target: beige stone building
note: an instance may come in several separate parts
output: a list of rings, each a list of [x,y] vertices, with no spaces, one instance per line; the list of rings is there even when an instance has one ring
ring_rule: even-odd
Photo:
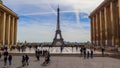
[[[0,1],[0,46],[4,45],[8,45],[8,47],[12,45],[15,45],[16,44],[17,36],[17,23],[18,17],[16,13],[15,13],[10,9],[4,5],[3,4],[1,0]]]
[[[102,46],[109,47],[107,46],[111,47],[110,46],[112,47],[116,47],[120,45],[120,0],[105,0],[90,14],[89,18],[90,16],[91,22],[91,40],[92,44],[96,45],[97,46]]]

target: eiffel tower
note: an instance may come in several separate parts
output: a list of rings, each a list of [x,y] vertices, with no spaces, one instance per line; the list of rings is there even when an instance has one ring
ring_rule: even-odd
[[[60,10],[58,5],[57,12],[57,28],[54,39],[53,40],[52,46],[53,45],[57,45],[57,43],[61,43],[58,45],[64,45],[64,43],[61,32],[60,27],[60,21],[59,17],[60,19],[60,13],[59,12]],[[56,37],[60,36],[59,37],[59,38]]]

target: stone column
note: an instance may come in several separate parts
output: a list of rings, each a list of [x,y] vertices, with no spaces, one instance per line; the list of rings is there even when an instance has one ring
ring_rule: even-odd
[[[1,21],[0,26],[0,33],[1,31],[0,36],[0,46],[2,46],[2,36],[3,38],[2,33],[2,12],[0,10],[0,23]]]
[[[3,23],[2,21],[3,25],[3,45],[5,45],[5,29],[6,17],[6,12],[4,12],[3,17]]]
[[[105,22],[104,13],[104,9],[101,9],[101,17],[102,21],[101,19],[102,23],[101,21],[102,25],[102,32],[101,30],[102,34],[102,46],[105,46]]]
[[[94,17],[94,39],[95,47],[97,45],[96,42],[96,14]]]
[[[91,24],[91,42],[93,45],[93,18],[91,16],[91,21],[90,26]]]
[[[97,24],[97,28],[98,30],[97,29],[98,33],[98,46],[100,46],[100,13],[98,13],[97,18],[98,21],[97,22],[98,26]]]
[[[10,46],[11,46],[13,42],[12,43],[13,33],[13,17],[11,15],[10,27]]]
[[[17,38],[17,19],[15,19],[14,28],[14,43],[16,46],[17,42],[16,44]]]
[[[119,15],[119,11],[118,7],[119,0],[118,1],[117,3],[116,1],[118,0],[116,0],[113,5],[114,6],[113,10],[114,8],[114,22],[115,20],[114,25],[115,29],[114,27],[114,31],[115,35],[114,33],[115,39],[115,47],[117,47],[119,43],[118,33],[119,35],[118,31],[119,33],[118,26]]]
[[[111,46],[112,42],[111,44],[111,38],[112,40],[111,35],[111,31],[112,33],[111,29],[111,25],[110,12],[110,5],[106,7],[108,8],[106,8],[107,10],[107,14],[106,12],[107,18],[107,46]]]
[[[105,21],[104,19],[105,27],[105,46],[107,46],[107,10],[105,6],[104,9],[104,17]]]
[[[118,10],[118,15],[119,13],[118,18],[118,41],[119,39],[118,44],[120,47],[120,0],[118,0],[118,6],[117,4]]]
[[[10,48],[10,32],[11,26],[10,28],[11,19],[11,15],[9,15],[8,18],[8,44]]]
[[[14,30],[15,18],[13,16],[12,27],[12,45],[14,45]]]
[[[114,26],[115,22],[114,24],[115,20],[114,22],[114,16],[112,15],[114,15],[113,2],[110,2],[110,12],[111,10],[110,17],[111,22],[110,20],[111,24],[112,28],[111,26],[111,32],[112,42],[112,46],[114,46],[115,42],[114,44],[115,39],[114,34],[114,29],[115,27]]]
[[[93,31],[92,29],[93,39],[93,44],[95,44],[95,28],[93,27],[95,27],[94,23],[95,24],[94,20],[94,16],[92,16],[92,24],[93,22],[92,27]]]
[[[100,46],[103,46],[102,41],[103,40],[102,37],[103,32],[102,29],[103,28],[102,23],[102,16],[101,9],[99,13],[100,13]]]
[[[98,47],[98,17],[97,19],[98,15],[96,13],[96,44]]]
[[[5,28],[5,43],[8,47],[8,20],[9,22],[8,17],[9,17],[7,13],[6,17]]]

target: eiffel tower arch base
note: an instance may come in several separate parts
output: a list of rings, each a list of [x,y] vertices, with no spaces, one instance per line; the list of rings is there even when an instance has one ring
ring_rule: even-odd
[[[63,46],[64,44],[63,39],[54,39],[52,45],[53,46]]]

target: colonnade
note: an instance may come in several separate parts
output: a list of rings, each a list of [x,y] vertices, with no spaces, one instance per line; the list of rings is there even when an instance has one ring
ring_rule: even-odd
[[[18,17],[14,15],[14,13],[9,9],[5,6],[1,4],[0,5],[0,46],[5,45],[9,45],[7,46],[14,45],[16,44],[17,36],[17,23]]]
[[[120,0],[116,1],[118,0],[108,0],[110,1],[106,1],[106,3],[104,2],[94,11],[92,12],[90,16],[91,22],[91,40],[92,44],[96,45],[97,46],[103,46],[107,47],[108,46],[112,46],[119,45],[120,39],[120,29],[119,31],[120,25]]]

